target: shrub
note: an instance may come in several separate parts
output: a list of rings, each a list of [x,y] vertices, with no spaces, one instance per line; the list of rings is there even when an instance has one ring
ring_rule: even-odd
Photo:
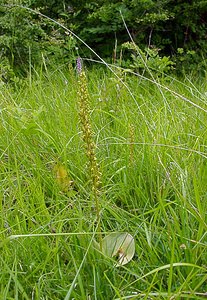
[[[53,19],[73,31],[103,57],[111,59],[115,47],[117,52],[121,51],[121,45],[132,39],[150,59],[153,63],[157,63],[163,68],[170,67],[169,61],[177,61],[176,67],[182,69],[190,64],[182,64],[182,60],[186,61],[191,57],[196,64],[202,63],[202,57],[206,55],[206,27],[207,5],[206,1],[198,0],[185,1],[163,0],[158,1],[152,0],[122,0],[78,1],[74,0],[68,1],[24,0],[20,1],[0,0],[0,38],[1,56],[7,58],[11,67],[14,71],[23,73],[28,69],[28,65],[38,65],[42,60],[43,55],[55,64],[65,63],[73,58],[75,48],[79,43],[80,55],[82,56],[90,54],[86,48],[65,32],[64,28],[39,14],[38,11]],[[183,56],[176,51],[180,48],[184,49]],[[11,5],[11,3],[20,4],[27,8]],[[152,48],[159,49],[159,54],[155,52]],[[188,53],[195,53],[192,57]],[[192,68],[196,67],[193,62]]]

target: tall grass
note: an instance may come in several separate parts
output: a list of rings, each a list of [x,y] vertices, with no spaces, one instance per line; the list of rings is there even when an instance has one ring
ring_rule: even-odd
[[[180,82],[172,78],[167,81],[154,83],[127,73],[124,87],[114,75],[97,68],[87,73],[91,108],[90,115],[97,156],[102,172],[102,180],[101,227],[103,235],[114,231],[129,232],[136,239],[136,254],[133,260],[125,266],[116,268],[113,261],[100,253],[94,246],[94,238],[98,240],[98,234],[90,200],[92,196],[91,186],[88,174],[88,159],[82,144],[78,110],[78,78],[73,71],[58,71],[45,74],[36,74],[29,83],[25,82],[20,88],[13,89],[9,86],[2,86],[1,92],[0,155],[0,208],[1,212],[0,227],[1,236],[0,277],[0,299],[164,299],[203,299],[206,295],[207,228],[206,213],[207,205],[206,198],[207,194],[206,141],[207,137],[206,118],[206,84],[202,82],[196,84],[188,80]],[[58,165],[63,166],[67,173],[67,181],[74,182],[65,189],[59,184],[53,168]]]

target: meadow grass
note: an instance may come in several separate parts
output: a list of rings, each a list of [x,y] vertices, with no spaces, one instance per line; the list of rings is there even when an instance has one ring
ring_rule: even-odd
[[[180,82],[173,78],[154,82],[126,73],[123,77],[124,84],[113,74],[99,68],[95,68],[87,73],[88,87],[90,98],[90,116],[96,155],[101,173],[101,195],[99,200],[101,221],[98,227],[92,193],[90,175],[88,169],[88,158],[83,145],[79,114],[78,78],[74,71],[56,71],[36,74],[29,82],[25,81],[17,89],[7,85],[1,86],[0,158],[0,208],[1,212],[0,227],[0,299],[48,299],[101,299],[202,299],[206,297],[207,225],[206,215],[207,205],[207,159],[206,144],[207,136],[206,117],[207,111],[206,84],[203,80],[197,83],[187,79]],[[100,227],[103,237],[111,232],[128,232],[135,238],[136,253],[132,261],[124,266],[115,267],[113,260],[104,256],[94,245],[94,239],[98,240]]]

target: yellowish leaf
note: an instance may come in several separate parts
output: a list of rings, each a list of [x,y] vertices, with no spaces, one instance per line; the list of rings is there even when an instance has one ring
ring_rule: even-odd
[[[55,165],[53,169],[55,176],[56,181],[59,186],[60,187],[62,191],[66,192],[67,191],[72,188],[73,182],[69,177],[67,170],[64,165],[58,164],[56,165]]]
[[[105,237],[102,242],[102,250],[104,254],[116,260],[116,266],[124,265],[131,261],[135,253],[135,242],[133,236],[128,233],[111,233]]]

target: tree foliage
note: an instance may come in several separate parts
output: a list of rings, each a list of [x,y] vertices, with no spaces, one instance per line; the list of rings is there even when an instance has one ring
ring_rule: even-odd
[[[132,40],[143,50],[153,48],[159,49],[159,56],[170,56],[177,64],[179,68],[205,64],[203,58],[206,54],[207,2],[202,0],[117,0],[101,0],[97,1],[81,0],[48,1],[44,0],[0,0],[0,27],[1,69],[4,62],[8,63],[14,71],[28,69],[28,64],[37,64],[41,61],[43,56],[58,63],[70,60],[72,52],[77,44],[73,37],[67,34],[63,28],[38,14],[40,12],[57,21],[73,31],[102,56],[111,58],[115,48],[117,55],[121,49],[121,45]],[[83,45],[79,45],[81,51],[88,54]],[[36,13],[22,7],[24,6],[36,11]]]

